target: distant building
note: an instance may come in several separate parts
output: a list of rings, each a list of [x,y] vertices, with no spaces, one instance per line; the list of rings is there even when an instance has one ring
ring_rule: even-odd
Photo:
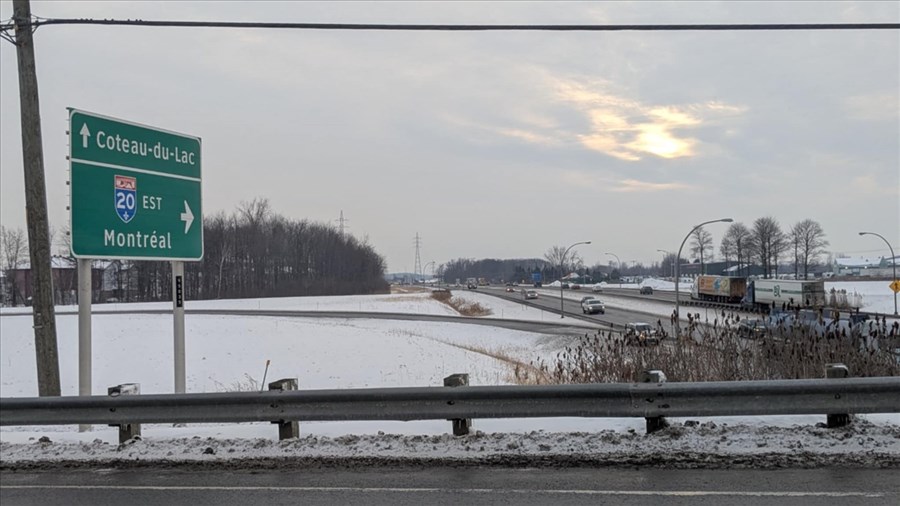
[[[833,271],[837,276],[881,277],[888,277],[892,276],[894,265],[900,265],[900,257],[847,257],[843,258],[834,258]]]
[[[73,258],[58,256],[51,256],[51,271],[54,303],[64,305],[77,303],[77,261]],[[11,305],[30,305],[33,297],[33,278],[30,263],[26,262],[15,269],[6,272],[4,276],[3,289],[3,303]],[[103,284],[103,272],[110,262],[99,262],[95,261],[92,265],[92,298],[95,302],[100,295]]]

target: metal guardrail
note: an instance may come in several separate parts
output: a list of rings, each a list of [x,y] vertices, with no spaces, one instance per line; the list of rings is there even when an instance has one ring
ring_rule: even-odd
[[[728,382],[601,384],[534,386],[479,386],[315,390],[118,396],[7,398],[0,399],[0,426],[29,425],[171,423],[222,423],[268,421],[432,420],[449,419],[553,417],[643,417],[734,416],[863,413],[900,413],[900,377],[859,378]]]

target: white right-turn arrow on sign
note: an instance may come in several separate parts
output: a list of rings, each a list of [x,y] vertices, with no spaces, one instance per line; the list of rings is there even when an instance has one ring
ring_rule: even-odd
[[[190,228],[194,219],[194,216],[187,202],[188,201],[184,201],[184,212],[180,216],[182,221],[186,222],[185,223],[184,233],[186,234]]]

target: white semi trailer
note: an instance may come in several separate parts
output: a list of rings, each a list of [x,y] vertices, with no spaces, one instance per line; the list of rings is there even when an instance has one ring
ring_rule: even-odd
[[[827,299],[823,280],[794,280],[772,279],[757,279],[749,283],[747,292],[741,304],[756,309],[790,307],[807,307],[820,308],[826,305]]]

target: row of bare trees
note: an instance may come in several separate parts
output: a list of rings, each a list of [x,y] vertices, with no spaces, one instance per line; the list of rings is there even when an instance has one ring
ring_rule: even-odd
[[[387,292],[388,286],[384,278],[385,261],[366,240],[360,241],[351,235],[341,233],[334,226],[314,222],[290,220],[273,213],[267,201],[258,199],[241,205],[230,217],[221,212],[204,222],[204,262],[187,265],[185,273],[189,296],[193,290],[197,298],[263,297],[301,295],[336,295]]]
[[[385,261],[366,240],[361,241],[350,235],[341,233],[331,225],[285,218],[273,212],[267,200],[259,199],[241,204],[233,214],[219,213],[204,219],[204,257],[202,261],[185,263],[185,296],[189,299],[245,298],[283,296],[364,294],[386,292],[389,288],[384,278]],[[94,300],[155,301],[171,299],[171,267],[168,261],[137,261],[117,260],[103,263],[104,295],[94,294]],[[24,302],[23,287],[17,287],[18,277],[14,273],[28,261],[27,239],[23,231],[3,228],[0,233],[5,304],[18,305]],[[63,278],[55,272],[54,284],[71,283],[70,292],[78,285],[71,273]],[[62,256],[69,256],[67,243],[60,248]],[[72,302],[58,297],[57,303]]]
[[[735,261],[749,269],[749,265],[755,262],[763,268],[765,277],[769,277],[781,260],[792,260],[795,277],[808,279],[809,268],[817,263],[829,244],[825,237],[825,233],[820,224],[812,219],[805,219],[795,224],[787,231],[783,231],[777,220],[772,217],[762,217],[755,220],[751,227],[739,222],[732,223],[726,231],[720,244],[719,251],[726,262]],[[712,257],[713,249],[712,235],[701,227],[694,231],[691,238],[691,252],[704,265],[704,260]]]

